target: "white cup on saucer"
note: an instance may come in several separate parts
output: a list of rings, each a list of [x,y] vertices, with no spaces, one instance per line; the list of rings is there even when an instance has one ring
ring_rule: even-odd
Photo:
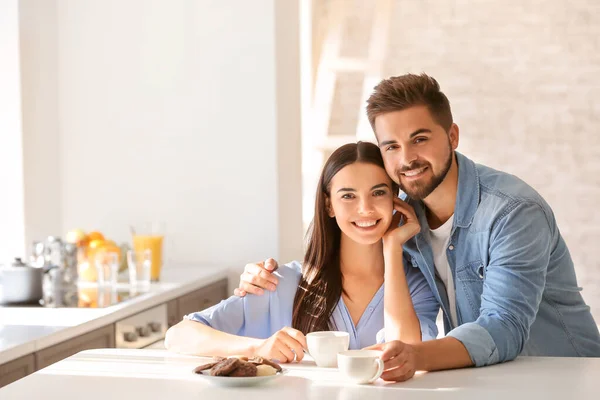
[[[309,354],[314,360],[318,367],[331,367],[335,368],[337,365],[337,354],[348,350],[349,344],[349,333],[338,331],[319,331],[306,334],[306,340]]]
[[[383,372],[384,364],[381,358],[382,351],[372,350],[350,350],[342,352],[337,355],[338,363],[338,368],[341,374],[347,379],[355,383],[362,384],[372,383],[380,377]]]

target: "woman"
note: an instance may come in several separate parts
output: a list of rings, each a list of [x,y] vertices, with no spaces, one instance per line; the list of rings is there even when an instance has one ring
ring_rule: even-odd
[[[306,346],[305,335],[310,332],[325,330],[340,330],[350,333],[350,349],[362,348],[386,340],[398,339],[409,344],[436,337],[435,319],[439,307],[421,272],[403,260],[402,245],[420,230],[414,211],[397,198],[398,187],[386,174],[379,148],[372,143],[360,142],[342,146],[331,155],[324,166],[317,189],[314,219],[307,233],[307,248],[303,264],[293,262],[277,270],[279,283],[275,291],[263,296],[232,297],[206,310],[188,315],[183,321],[168,330],[165,343],[168,350],[182,353],[200,355],[257,355],[282,362],[301,361]],[[405,222],[399,227],[401,217]]]

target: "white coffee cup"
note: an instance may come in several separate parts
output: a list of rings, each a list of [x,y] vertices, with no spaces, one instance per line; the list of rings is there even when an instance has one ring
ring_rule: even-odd
[[[350,350],[342,352],[337,355],[338,361],[338,369],[346,378],[355,383],[363,384],[372,383],[380,377],[384,368],[384,364],[380,357],[381,357],[382,351],[372,350]]]
[[[349,333],[337,331],[319,331],[306,334],[306,340],[309,354],[314,360],[318,367],[337,367],[337,353],[348,350],[349,344]]]

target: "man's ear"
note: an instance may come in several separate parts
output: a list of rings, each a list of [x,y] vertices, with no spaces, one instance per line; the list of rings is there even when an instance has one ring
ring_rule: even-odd
[[[459,128],[457,124],[453,123],[448,133],[452,149],[455,150],[457,149],[459,142]]]
[[[328,196],[325,196],[325,203],[328,215],[332,218],[335,217],[335,214],[331,205],[331,202]]]

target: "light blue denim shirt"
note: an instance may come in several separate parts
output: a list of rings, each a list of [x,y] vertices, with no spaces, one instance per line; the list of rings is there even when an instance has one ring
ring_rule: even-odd
[[[263,296],[249,295],[242,298],[233,296],[208,309],[190,314],[184,317],[204,324],[221,331],[241,336],[266,339],[284,327],[292,325],[293,302],[301,276],[301,263],[293,262],[280,267],[275,273],[279,280],[276,290],[272,292],[266,291]],[[331,319],[333,327],[337,330],[348,332],[350,336],[349,349],[358,349],[384,341],[384,285],[382,285],[369,304],[355,327],[347,308],[341,298],[334,310]],[[418,269],[405,267],[407,276],[407,282],[411,288],[411,294],[417,315],[420,319],[423,340],[434,339],[437,335],[435,319],[440,307],[422,273]]]
[[[515,176],[477,164],[457,152],[459,178],[453,225],[446,253],[455,284],[458,327],[453,326],[448,316],[448,298],[441,280],[436,276],[427,228],[405,244],[405,253],[414,267],[422,271],[442,306],[447,334],[464,343],[476,367],[514,359],[518,355],[555,356],[600,356],[600,337],[597,326],[580,293],[582,289],[577,284],[573,262],[550,207],[536,191]],[[422,227],[428,227],[423,205],[413,200],[408,200],[414,207]]]

